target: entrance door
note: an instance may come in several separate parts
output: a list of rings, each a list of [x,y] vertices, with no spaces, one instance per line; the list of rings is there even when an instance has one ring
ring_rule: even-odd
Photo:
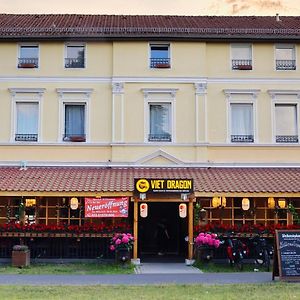
[[[180,219],[178,209],[179,203],[169,202],[148,202],[148,215],[145,219],[139,216],[138,227],[139,225],[139,243],[138,247],[140,254],[140,258],[143,259],[151,257],[153,258],[157,257],[169,259],[169,258],[186,257],[187,253],[187,243],[185,238],[188,234],[187,218]],[[158,240],[159,224],[164,223],[168,232],[169,238],[166,243],[164,253],[158,253],[160,252]]]

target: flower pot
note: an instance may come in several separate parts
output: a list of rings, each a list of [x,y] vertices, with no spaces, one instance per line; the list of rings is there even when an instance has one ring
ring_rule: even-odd
[[[29,266],[30,264],[30,250],[25,250],[27,251],[12,251],[12,266],[16,267],[20,267]]]
[[[213,258],[214,254],[214,248],[207,246],[199,246],[197,250],[197,260],[204,261],[204,262],[208,262]]]
[[[115,251],[115,257],[116,263],[122,263],[122,264],[126,263],[130,261],[131,257],[130,251],[126,249],[119,249]]]

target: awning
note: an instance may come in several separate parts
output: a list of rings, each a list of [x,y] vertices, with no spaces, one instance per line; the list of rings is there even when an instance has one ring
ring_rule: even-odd
[[[194,188],[195,196],[208,197],[215,195],[234,196],[242,196],[246,195],[256,197],[279,196],[300,197],[300,168],[228,168],[224,168],[162,167],[44,167],[28,167],[24,169],[17,167],[0,167],[0,195],[3,196],[21,195],[50,196],[76,195],[80,196],[91,195],[132,195],[134,187],[134,178],[163,178],[194,179]]]

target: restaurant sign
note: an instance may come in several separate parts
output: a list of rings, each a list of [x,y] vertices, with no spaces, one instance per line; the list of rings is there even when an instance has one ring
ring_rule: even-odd
[[[174,192],[179,193],[189,193],[193,192],[193,179],[149,179],[141,178],[139,179],[135,179],[134,184],[134,188],[135,192],[142,193],[170,193]]]
[[[93,218],[114,217],[128,217],[128,204],[129,200],[128,197],[118,197],[114,198],[85,198],[85,217],[88,218]]]

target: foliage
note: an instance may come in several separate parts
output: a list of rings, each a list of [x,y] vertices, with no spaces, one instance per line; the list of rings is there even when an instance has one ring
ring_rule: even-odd
[[[291,203],[289,203],[288,206],[288,211],[293,215],[293,219],[295,223],[300,225],[300,219],[299,215],[296,210],[293,204]]]
[[[130,250],[132,249],[134,242],[134,237],[129,233],[117,233],[111,238],[110,245],[110,250],[112,251],[124,249],[129,251]]]

